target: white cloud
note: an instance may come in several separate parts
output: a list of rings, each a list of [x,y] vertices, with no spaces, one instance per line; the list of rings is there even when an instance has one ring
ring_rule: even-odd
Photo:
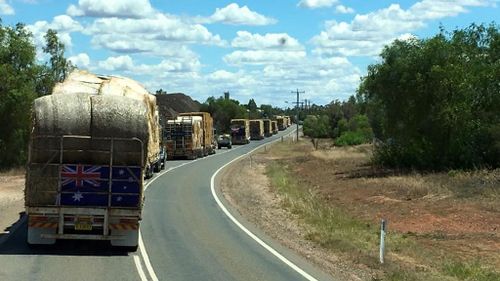
[[[15,13],[14,9],[4,0],[0,0],[0,15],[14,15]]]
[[[272,104],[276,106],[285,106],[284,101],[294,98],[290,93],[295,87],[306,91],[305,98],[312,99],[314,103],[321,104],[329,103],[334,99],[345,99],[354,94],[362,74],[360,70],[344,57],[321,58],[317,57],[303,57],[288,63],[267,61],[267,64],[254,65],[250,68],[243,67],[236,71],[230,71],[220,68],[206,74],[197,71],[187,72],[166,72],[159,76],[155,76],[143,83],[152,91],[161,88],[165,89],[169,92],[183,92],[202,102],[210,96],[220,96],[226,91],[230,91],[231,97],[245,103],[252,97],[259,103]]]
[[[98,63],[99,68],[109,71],[123,71],[132,70],[134,66],[134,65],[133,61],[131,57],[127,55],[122,56],[110,57],[105,60]]]
[[[467,12],[467,7],[472,7],[493,5],[497,0],[459,0],[455,1],[443,0],[424,0],[416,3],[407,10],[402,9],[398,4],[393,4],[386,8],[366,14],[357,14],[350,23],[345,22],[327,21],[325,24],[325,30],[318,35],[313,37],[311,42],[316,45],[315,54],[326,55],[363,56],[374,56],[379,54],[384,45],[389,43],[402,34],[409,33],[425,26],[427,21],[453,16]]]
[[[37,57],[40,61],[44,59],[42,49],[46,44],[44,37],[48,30],[48,29],[52,29],[56,31],[59,39],[65,46],[69,50],[72,46],[71,32],[78,32],[83,30],[81,24],[74,20],[70,17],[66,15],[59,15],[53,18],[52,22],[42,21],[38,21],[31,25],[27,25],[27,28],[32,32],[35,45],[37,48]]]
[[[336,11],[337,13],[346,14],[350,14],[355,12],[355,10],[353,8],[347,7],[343,5],[339,5],[337,6],[336,7]]]
[[[255,65],[263,65],[273,63],[278,64],[293,63],[298,61],[306,57],[306,51],[286,51],[264,50],[251,50],[249,51],[235,51],[225,56],[224,56],[223,60],[227,63],[231,65],[242,65],[246,64]]]
[[[331,7],[339,1],[337,0],[301,0],[297,5],[297,6],[306,8],[313,9],[325,7]]]
[[[101,61],[97,64],[97,69],[99,69],[111,72],[122,72],[128,74],[161,77],[165,77],[167,72],[178,73],[186,73],[199,71],[201,64],[197,56],[187,57],[174,57],[163,59],[159,64],[135,64],[134,59],[128,55],[122,55],[120,56],[109,57],[105,60]]]
[[[94,17],[106,17],[129,18],[143,18],[154,13],[154,10],[148,0],[105,0],[107,1],[99,0],[79,0],[77,5],[70,5],[67,10],[67,14],[75,17],[79,16]]]
[[[210,32],[203,25],[186,23],[177,17],[164,14],[158,13],[149,18],[137,19],[101,18],[96,20],[88,28],[85,33],[92,36],[92,42],[95,46],[104,47],[117,52],[134,53],[149,52],[158,53],[165,49],[174,47],[179,43],[189,44],[194,43],[217,45],[224,45],[226,42],[221,39],[219,35],[215,35]],[[170,45],[166,48],[164,44],[174,44],[174,46]]]
[[[71,61],[71,63],[81,69],[88,69],[90,65],[90,57],[85,53],[80,53],[75,56],[72,56],[67,59],[70,61]]]
[[[257,49],[275,49],[288,50],[292,49],[299,50],[303,49],[298,40],[292,37],[285,33],[268,33],[264,35],[257,34],[253,34],[249,32],[245,31],[237,31],[237,37],[232,41],[231,45],[236,48]]]
[[[236,3],[232,3],[223,8],[217,8],[215,12],[208,18],[203,18],[197,19],[202,23],[214,23],[219,22],[227,24],[236,25],[252,25],[256,26],[263,25],[268,25],[276,23],[276,19],[270,18],[251,10],[246,6],[241,7]]]

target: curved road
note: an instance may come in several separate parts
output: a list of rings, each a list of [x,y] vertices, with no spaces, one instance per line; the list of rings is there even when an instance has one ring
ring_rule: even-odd
[[[248,235],[225,214],[214,198],[211,189],[211,177],[218,169],[234,159],[249,152],[258,147],[291,132],[291,128],[276,136],[242,146],[234,146],[232,150],[220,149],[216,155],[192,161],[167,161],[167,170],[154,178],[147,184],[146,201],[141,227],[142,239],[139,252],[130,254],[114,251],[105,242],[89,241],[58,241],[56,245],[38,250],[31,250],[25,245],[26,233],[26,219],[21,219],[13,228],[12,234],[0,245],[0,280],[142,280],[173,280],[280,280],[284,281],[297,280],[330,280],[330,277],[270,239],[249,224],[235,212],[231,212],[241,223],[263,240],[260,244]],[[285,262],[262,246],[264,242],[286,258]],[[224,205],[228,206],[219,194]]]

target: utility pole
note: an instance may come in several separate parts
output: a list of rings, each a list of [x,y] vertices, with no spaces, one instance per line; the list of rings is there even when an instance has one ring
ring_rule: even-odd
[[[305,91],[299,91],[298,89],[295,91],[290,92],[292,93],[296,93],[297,100],[296,103],[296,137],[298,143],[299,137],[299,106],[300,102],[299,95],[305,93]]]

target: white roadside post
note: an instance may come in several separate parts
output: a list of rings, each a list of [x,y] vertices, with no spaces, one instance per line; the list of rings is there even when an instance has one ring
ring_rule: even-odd
[[[380,263],[382,264],[384,263],[385,245],[386,226],[386,221],[383,219],[382,218],[381,225],[380,244],[380,252],[379,250]]]

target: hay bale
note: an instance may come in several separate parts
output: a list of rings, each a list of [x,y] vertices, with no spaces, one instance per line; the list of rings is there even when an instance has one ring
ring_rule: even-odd
[[[74,95],[52,95],[39,98],[35,100],[33,109],[34,135],[90,135],[91,111],[91,104],[89,95],[85,94],[76,94]]]
[[[52,165],[47,166],[39,164],[32,164],[27,171],[25,186],[25,204],[28,206],[32,206],[55,205],[57,197],[56,199],[59,183],[59,167]]]
[[[110,95],[98,95],[92,97],[92,124],[91,135],[94,139],[95,137],[116,138],[130,138],[135,137],[139,139],[143,142],[144,146],[145,158],[147,156],[149,141],[149,123],[147,117],[148,113],[144,103],[138,103],[134,100],[118,96]],[[137,153],[141,151],[134,142],[126,142],[122,141],[114,144],[115,155],[125,152]],[[93,141],[93,148],[100,150],[110,150],[108,142],[100,143],[97,141]],[[109,164],[109,159],[102,155],[97,156],[93,159],[99,164],[107,160]],[[132,159],[122,159],[121,162],[132,162]]]
[[[32,162],[37,163],[44,163],[48,162],[55,163],[59,162],[59,156],[55,155],[60,148],[61,140],[57,136],[70,135],[79,135],[86,136],[90,134],[91,126],[91,105],[90,96],[86,94],[77,94],[73,95],[56,95],[46,96],[36,99],[34,103],[32,117],[32,139],[31,143],[32,153]],[[63,143],[66,148],[88,149],[89,145],[88,140],[80,139],[68,139]],[[76,159],[77,156],[65,155],[71,159]],[[43,136],[55,136],[50,138],[40,138]]]
[[[98,94],[102,83],[105,79],[104,77],[100,78],[95,75],[90,73],[86,71],[76,69],[66,78],[64,82],[56,84],[52,92],[53,95],[62,94],[72,94],[79,93],[94,94]]]

